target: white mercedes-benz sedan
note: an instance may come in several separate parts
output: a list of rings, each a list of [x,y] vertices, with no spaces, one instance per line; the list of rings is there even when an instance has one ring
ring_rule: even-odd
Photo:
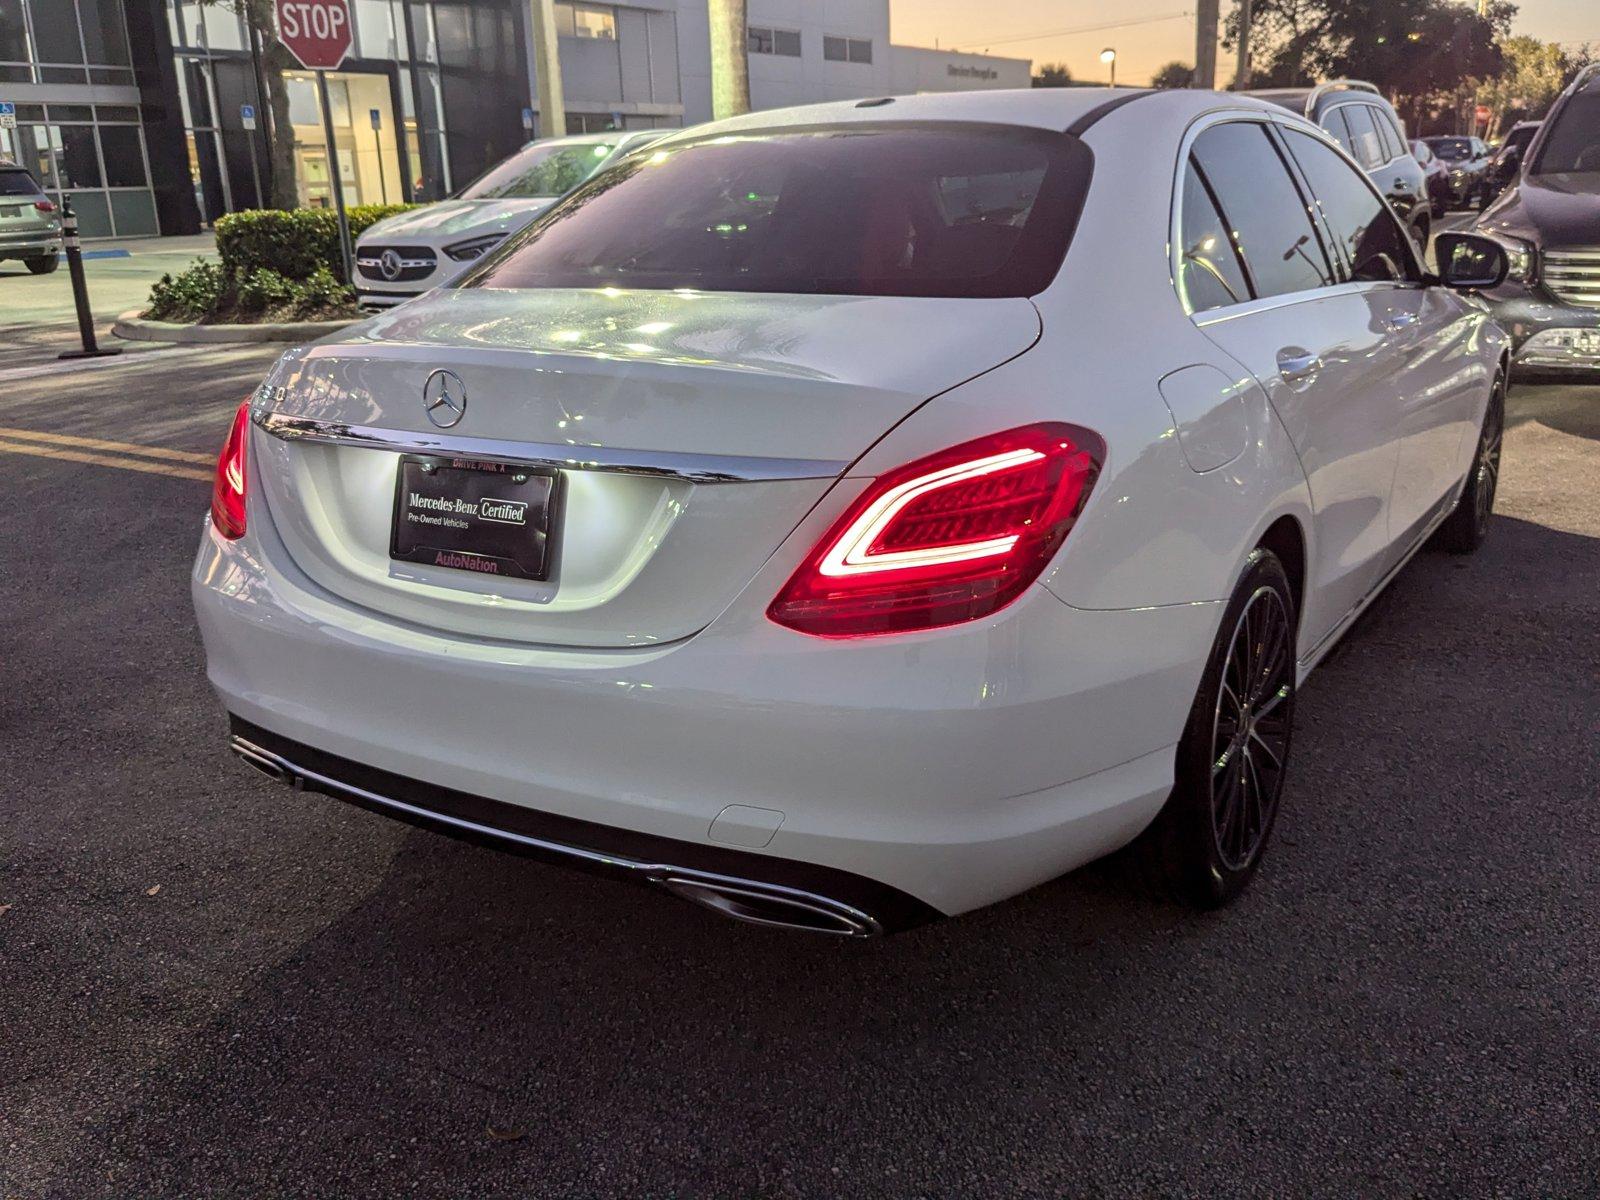
[[[1439,234],[1432,275],[1380,195],[1324,131],[1273,105],[1216,93],[1067,90],[915,96],[758,113],[674,135],[577,190],[450,286],[283,358],[234,420],[192,578],[211,679],[230,716],[232,750],[266,775],[442,832],[650,884],[743,920],[861,937],[993,903],[1122,847],[1167,894],[1208,907],[1238,894],[1261,862],[1289,769],[1296,686],[1424,542],[1469,552],[1485,537],[1498,472],[1508,341],[1473,294],[1504,275],[1504,249],[1481,236]]]

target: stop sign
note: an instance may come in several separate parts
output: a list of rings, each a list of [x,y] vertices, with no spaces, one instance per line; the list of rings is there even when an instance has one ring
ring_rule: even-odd
[[[344,60],[352,45],[352,25],[348,0],[275,0],[280,40],[308,70],[335,70]]]
[[[1486,105],[1477,105],[1475,111],[1475,116],[1477,121],[1481,123],[1485,123],[1489,121],[1492,115],[1490,107]]]

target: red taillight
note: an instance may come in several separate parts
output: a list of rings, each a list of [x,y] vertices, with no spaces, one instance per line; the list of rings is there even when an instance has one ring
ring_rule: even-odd
[[[1104,445],[1098,435],[1075,426],[1051,423],[1025,427],[973,441],[899,468],[877,479],[829,530],[769,607],[768,616],[778,624],[816,636],[851,637],[936,628],[986,616],[1014,600],[1042,572],[1080,513],[1104,459]]]
[[[250,403],[247,399],[238,409],[218,459],[215,475],[211,507],[211,516],[214,527],[221,536],[231,540],[242,536],[246,528],[246,460],[247,438],[250,419]]]
[[[51,201],[47,199],[34,202],[34,207],[40,212],[46,214],[56,212],[56,205]]]

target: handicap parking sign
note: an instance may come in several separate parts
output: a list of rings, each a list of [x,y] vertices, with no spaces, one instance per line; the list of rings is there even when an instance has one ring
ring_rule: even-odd
[[[11,102],[0,102],[0,128],[16,129],[16,115],[15,104]]]

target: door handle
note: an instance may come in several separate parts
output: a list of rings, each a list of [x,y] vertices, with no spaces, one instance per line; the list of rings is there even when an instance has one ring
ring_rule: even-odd
[[[1316,374],[1322,367],[1322,361],[1317,354],[1295,347],[1288,347],[1278,352],[1277,361],[1280,375],[1287,383],[1297,383],[1306,381]]]

